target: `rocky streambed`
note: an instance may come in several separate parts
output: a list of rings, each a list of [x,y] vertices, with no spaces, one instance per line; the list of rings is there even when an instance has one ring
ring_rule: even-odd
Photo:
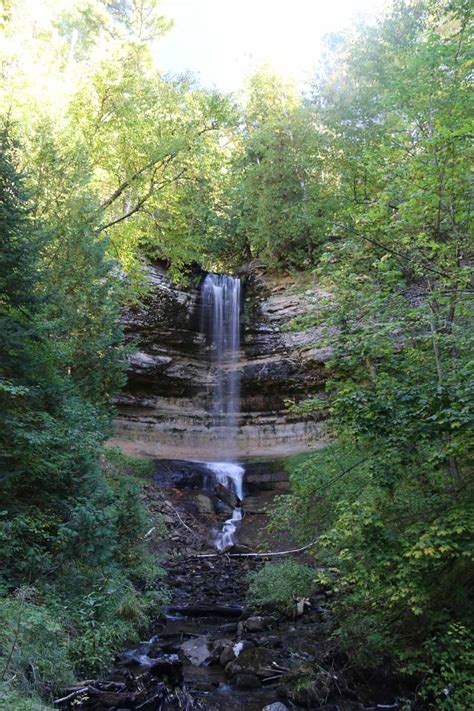
[[[118,655],[114,669],[102,680],[88,680],[76,688],[67,690],[57,702],[57,708],[90,711],[150,711],[206,709],[213,711],[237,709],[280,711],[287,709],[318,709],[322,711],[357,711],[400,707],[387,680],[383,678],[369,680],[349,668],[331,638],[334,621],[328,603],[332,592],[323,588],[283,613],[272,609],[254,609],[246,604],[249,574],[258,570],[271,557],[244,555],[252,552],[291,548],[291,539],[269,540],[264,528],[268,522],[267,505],[276,493],[281,493],[287,486],[284,473],[277,463],[256,463],[247,465],[246,500],[243,505],[244,514],[234,547],[218,554],[211,541],[229,513],[226,495],[210,486],[205,465],[167,460],[158,463],[154,482],[146,487],[151,507],[163,514],[169,535],[157,544],[157,554],[163,557],[172,598],[163,618],[156,623],[153,636],[141,644]]]

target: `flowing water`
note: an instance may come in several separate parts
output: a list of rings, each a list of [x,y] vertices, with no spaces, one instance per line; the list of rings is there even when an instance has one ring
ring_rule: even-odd
[[[224,462],[217,462],[215,463],[207,463],[207,466],[211,472],[214,480],[221,484],[235,494],[241,503],[243,496],[243,484],[244,468],[236,464]],[[233,509],[232,516],[224,522],[223,526],[215,538],[214,542],[218,550],[223,550],[233,545],[237,528],[239,523],[242,519],[242,510],[239,505]]]
[[[313,647],[324,650],[328,610],[318,604],[299,618],[249,616],[245,609],[248,576],[259,570],[262,563],[252,558],[234,558],[230,556],[201,553],[204,537],[195,534],[191,526],[199,521],[192,513],[189,527],[173,505],[173,501],[185,517],[186,507],[182,490],[174,488],[167,461],[165,468],[163,510],[171,535],[165,546],[170,548],[165,564],[173,590],[173,602],[152,638],[119,656],[111,679],[97,682],[84,694],[84,688],[67,695],[69,709],[78,708],[88,711],[109,708],[138,709],[234,711],[240,709],[259,711],[276,705],[285,687],[286,672],[303,659],[307,665]],[[211,379],[209,410],[212,416],[212,425],[218,434],[215,461],[194,466],[195,481],[189,481],[190,493],[201,487],[207,492],[217,487],[221,500],[231,506],[232,514],[216,534],[213,543],[219,551],[227,550],[234,544],[236,532],[242,518],[244,468],[238,463],[237,432],[239,421],[240,378],[240,281],[232,276],[209,274],[202,286],[202,328],[206,338]],[[349,709],[365,709],[363,705],[355,703],[351,689],[351,700],[330,708]],[[373,705],[367,708],[398,708],[398,702]],[[176,462],[178,478],[183,477],[182,462]],[[252,518],[250,514],[244,525],[251,531]],[[106,707],[98,705],[103,697],[108,701]],[[205,511],[200,520],[205,522],[210,511]],[[234,660],[228,662],[230,646]],[[184,480],[188,481],[189,470],[184,472]],[[231,669],[238,659],[237,669]]]
[[[226,460],[236,452],[236,433],[240,409],[240,375],[239,371],[240,351],[240,279],[228,275],[216,274],[208,274],[203,282],[202,291],[202,327],[210,354],[211,366],[214,383],[211,394],[211,411],[214,419],[213,426],[220,428],[222,445]]]
[[[243,484],[244,468],[235,462],[237,455],[237,432],[240,410],[240,313],[241,291],[240,279],[229,275],[217,274],[207,274],[202,286],[202,313],[201,322],[210,358],[210,366],[213,383],[211,390],[210,408],[213,418],[213,426],[219,433],[220,452],[216,453],[224,461],[208,463],[209,469],[215,481],[230,490],[241,502],[243,498]],[[224,524],[221,531],[216,535],[215,544],[218,549],[222,550],[233,544],[236,530],[243,513],[239,505],[233,508],[232,516]]]

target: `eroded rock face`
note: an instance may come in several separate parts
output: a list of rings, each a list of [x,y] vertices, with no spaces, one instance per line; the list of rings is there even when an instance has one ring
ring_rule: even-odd
[[[164,267],[156,266],[147,269],[152,289],[144,307],[129,309],[122,315],[127,337],[138,344],[138,349],[130,359],[127,384],[117,401],[116,433],[110,444],[119,446],[128,453],[161,458],[176,458],[202,461],[225,459],[226,453],[221,450],[224,427],[214,427],[215,421],[210,412],[210,394],[212,390],[212,376],[209,370],[209,358],[200,329],[200,285],[205,275],[196,270],[191,285],[184,288],[173,285]],[[323,332],[318,328],[287,330],[288,324],[320,301],[330,297],[313,284],[301,286],[289,277],[271,276],[254,263],[241,272],[243,287],[241,362],[241,415],[238,436],[239,456],[285,455],[323,445],[322,417],[292,415],[284,404],[287,399],[299,401],[315,389],[323,390],[327,372],[325,365],[331,352],[322,343]]]

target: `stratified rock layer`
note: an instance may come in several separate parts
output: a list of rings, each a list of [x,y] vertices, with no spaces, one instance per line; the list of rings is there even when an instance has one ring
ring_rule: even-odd
[[[212,390],[212,374],[209,368],[209,358],[200,329],[200,284],[205,274],[195,273],[192,285],[183,288],[173,285],[164,267],[155,266],[148,269],[152,290],[144,306],[129,309],[123,315],[123,322],[128,338],[138,344],[138,351],[130,358],[127,384],[117,401],[118,414],[115,425],[115,435],[109,444],[118,446],[128,453],[159,458],[175,458],[207,461],[225,459],[228,453],[222,451],[225,424],[215,427],[215,416],[211,415],[209,397]],[[241,394],[241,414],[237,437],[238,455],[242,457],[286,455],[323,445],[322,425],[323,413],[318,417],[290,413],[285,404],[286,399],[298,401],[318,389],[322,392],[327,374],[325,364],[330,354],[328,347],[322,345],[322,331],[316,328],[287,330],[288,324],[329,296],[312,284],[298,284],[293,278],[270,275],[253,263],[241,273],[244,289],[242,313]]]

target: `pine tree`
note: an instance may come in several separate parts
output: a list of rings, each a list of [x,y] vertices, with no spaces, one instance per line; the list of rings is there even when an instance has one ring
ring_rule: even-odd
[[[15,147],[10,138],[6,127],[0,137],[0,329],[2,336],[0,343],[0,383],[14,376],[13,370],[18,373],[17,368],[22,365],[22,350],[31,330],[31,313],[35,303],[34,288],[37,277],[38,251],[38,239],[29,226],[27,205],[28,197],[21,178],[14,164]]]

